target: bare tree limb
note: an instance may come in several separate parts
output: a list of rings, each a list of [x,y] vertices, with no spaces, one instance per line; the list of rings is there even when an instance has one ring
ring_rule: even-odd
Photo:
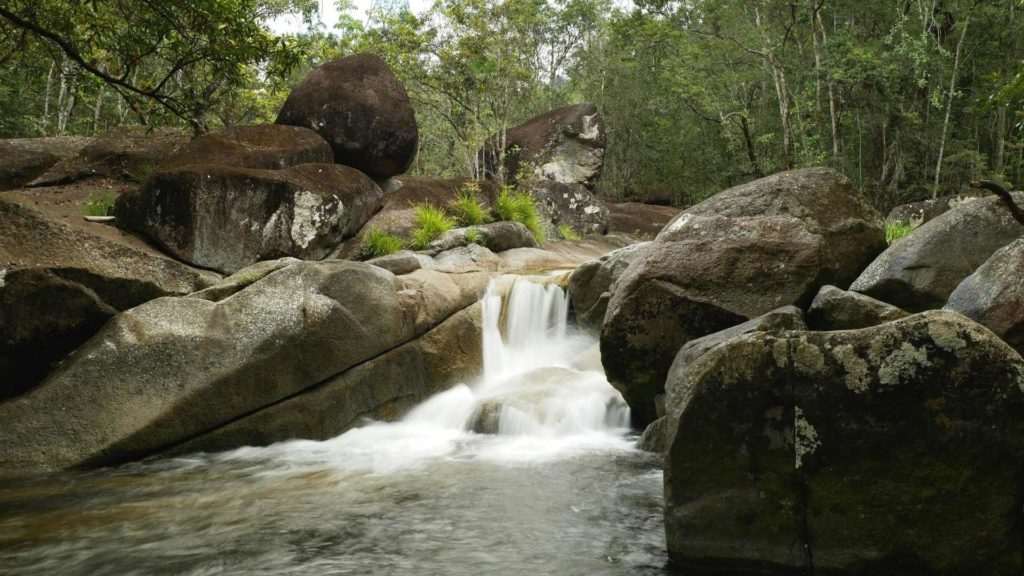
[[[1009,191],[1008,191],[999,184],[993,181],[985,180],[980,181],[973,181],[969,184],[972,188],[985,189],[990,191],[1000,197],[1002,202],[1007,208],[1015,219],[1024,226],[1024,211],[1017,205]]]

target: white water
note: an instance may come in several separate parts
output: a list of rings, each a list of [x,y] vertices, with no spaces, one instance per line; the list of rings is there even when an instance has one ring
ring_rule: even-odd
[[[568,457],[585,452],[632,450],[632,442],[626,439],[629,426],[629,408],[599,370],[577,369],[574,362],[597,341],[568,325],[568,297],[560,287],[543,279],[508,276],[491,281],[483,300],[483,373],[476,382],[458,385],[423,402],[397,423],[378,423],[359,428],[326,442],[291,441],[264,448],[245,448],[222,454],[224,460],[276,457],[301,467],[328,465],[332,468],[386,473],[423,466],[438,459],[478,458],[498,462],[535,462]]]

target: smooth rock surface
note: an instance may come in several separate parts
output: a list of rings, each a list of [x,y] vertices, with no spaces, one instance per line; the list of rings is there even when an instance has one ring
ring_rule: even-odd
[[[945,308],[958,312],[982,324],[1024,355],[1024,239],[1019,239],[995,252],[989,259],[953,291]]]
[[[323,259],[345,238],[354,235],[381,206],[383,192],[365,175],[354,169],[334,164],[304,164],[282,170],[255,170],[212,165],[199,165],[158,172],[139,190],[119,197],[115,209],[118,225],[145,235],[176,256],[196,265],[230,273],[262,260],[291,256],[303,259]]]
[[[95,136],[74,155],[62,159],[28,184],[32,186],[47,186],[79,181],[87,178],[100,177],[142,181],[152,173],[164,159],[190,140],[188,135],[178,128],[158,128],[150,130],[143,126],[122,126]]]
[[[910,235],[892,245],[864,270],[850,288],[911,312],[942,308],[955,288],[999,249],[1024,235],[1024,227],[1014,220],[1007,209],[997,197],[990,196],[961,204],[919,227]],[[1017,204],[1024,204],[1024,192],[1014,192]]]
[[[908,313],[894,306],[856,292],[842,290],[834,286],[826,285],[821,288],[807,312],[807,323],[813,330],[840,330],[866,328],[908,316]]]
[[[403,85],[395,76],[385,62],[375,55],[364,53],[328,61],[317,68],[293,88],[278,115],[276,123],[309,128],[321,135],[333,148],[335,161],[362,171],[376,178],[385,179],[405,172],[412,163],[417,150],[418,132],[414,110]]]
[[[19,188],[29,183],[59,161],[74,155],[88,142],[89,138],[63,136],[59,137],[0,139],[0,191]]]
[[[687,372],[665,466],[666,528],[669,556],[678,569],[720,570],[727,573],[820,574],[1019,574],[1022,568],[1020,504],[1024,497],[1022,451],[1024,447],[1024,359],[988,330],[958,314],[938,310],[859,331],[755,333],[730,340],[699,358]]]
[[[446,232],[429,244],[427,250],[435,254],[455,248],[475,244],[483,246],[496,253],[516,248],[530,247],[535,248],[539,247],[538,242],[529,229],[519,222],[502,221],[463,228],[456,228]],[[475,235],[474,241],[470,242],[471,235]]]
[[[329,164],[334,162],[332,148],[317,133],[307,128],[278,125],[253,125],[231,127],[201,135],[180,147],[174,154],[159,163],[159,171],[200,164],[214,164],[239,168],[278,170],[302,164]]]
[[[612,288],[621,275],[635,260],[643,258],[650,246],[650,242],[643,242],[615,250],[598,259],[587,262],[576,268],[569,277],[568,290],[576,316],[577,326],[594,334],[600,334]]]

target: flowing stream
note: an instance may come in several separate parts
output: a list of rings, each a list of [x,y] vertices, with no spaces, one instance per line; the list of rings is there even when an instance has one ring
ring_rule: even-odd
[[[568,299],[560,288],[541,279],[506,277],[493,281],[483,303],[484,372],[479,379],[433,396],[397,423],[373,423],[324,442],[291,441],[265,447],[132,464],[110,469],[0,480],[0,574],[9,575],[299,575],[461,575],[500,574],[561,575],[664,574],[665,555],[661,506],[661,473],[657,457],[637,451],[628,428],[629,410],[599,370],[588,369],[578,361],[596,343],[568,323]]]

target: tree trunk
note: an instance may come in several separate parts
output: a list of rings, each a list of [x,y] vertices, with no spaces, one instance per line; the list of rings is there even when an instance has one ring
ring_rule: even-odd
[[[940,184],[941,172],[952,105],[955,96],[956,84],[962,50],[969,24],[969,19],[964,25],[957,45],[954,57],[954,62],[946,105],[940,140],[938,156],[935,173],[934,186],[932,198],[937,198]]]

